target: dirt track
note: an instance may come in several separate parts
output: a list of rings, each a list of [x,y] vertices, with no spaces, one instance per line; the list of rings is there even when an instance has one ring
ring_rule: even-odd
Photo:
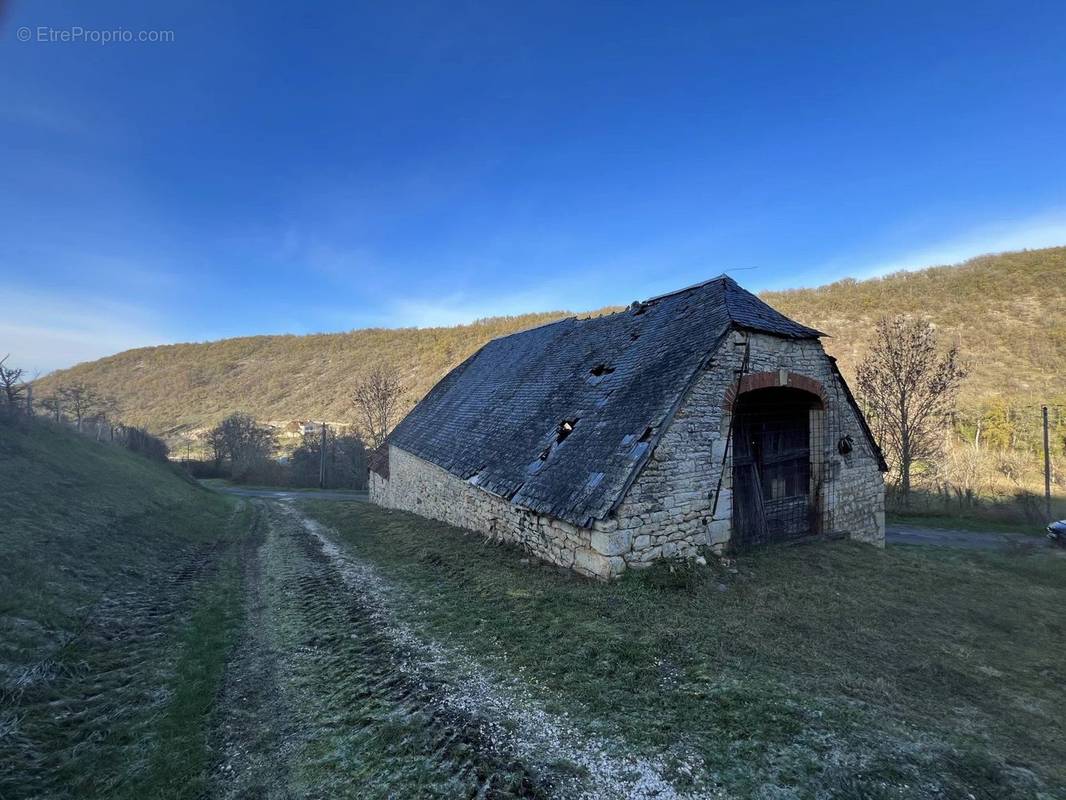
[[[522,681],[488,672],[475,656],[426,638],[395,615],[396,607],[414,600],[337,545],[330,530],[303,516],[294,505],[256,502],[256,521],[242,558],[246,597],[245,632],[227,667],[214,743],[221,756],[214,777],[214,794],[220,797],[474,797],[657,798],[664,800],[711,795],[677,792],[665,776],[664,764],[633,753],[624,743],[585,736],[569,717],[546,713],[540,696]]]
[[[441,702],[441,688],[427,675],[400,668],[412,658],[382,633],[359,592],[351,589],[296,513],[273,504],[259,504],[254,534],[246,547],[243,560],[247,613],[245,633],[229,664],[221,701],[218,743],[223,756],[215,775],[215,793],[220,797],[386,796],[388,787],[403,775],[411,741],[419,741],[418,778],[434,796],[507,797],[546,797],[546,787],[519,762],[498,752],[482,733],[477,720],[456,713]]]
[[[345,490],[341,489],[319,490],[296,490],[252,488],[234,486],[214,487],[224,493],[247,498],[263,499],[285,501],[312,500],[351,501],[368,501],[368,492],[364,490]]]

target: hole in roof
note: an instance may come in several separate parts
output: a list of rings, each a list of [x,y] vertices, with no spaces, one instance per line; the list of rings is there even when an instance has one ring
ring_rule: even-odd
[[[610,374],[615,371],[615,367],[610,367],[605,364],[599,364],[590,370],[590,373],[594,376],[598,377]]]
[[[634,303],[633,314],[636,316],[643,315],[649,309],[649,305],[645,303]]]
[[[641,442],[647,442],[651,439],[653,429],[651,427],[647,427],[642,434],[638,441]]]
[[[559,425],[556,431],[556,442],[561,443],[571,434],[579,419],[575,418],[568,420],[563,420]]]

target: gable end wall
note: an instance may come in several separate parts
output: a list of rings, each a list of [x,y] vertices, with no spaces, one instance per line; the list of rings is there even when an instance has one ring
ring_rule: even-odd
[[[821,452],[812,451],[812,460],[822,458],[835,502],[830,514],[832,532],[848,534],[851,538],[884,546],[884,484],[878,461],[819,341],[812,339],[788,339],[757,333],[733,332],[708,361],[646,465],[616,511],[620,539],[629,539],[629,548],[620,554],[629,566],[644,566],[662,557],[694,556],[703,545],[721,553],[732,534],[732,467],[728,458],[722,463],[731,421],[730,411],[738,393],[737,378],[743,366],[745,341],[750,343],[749,361],[739,390],[743,391],[786,385],[816,394],[823,401],[825,429],[852,436],[855,449],[845,457],[836,452],[836,439],[822,442]]]

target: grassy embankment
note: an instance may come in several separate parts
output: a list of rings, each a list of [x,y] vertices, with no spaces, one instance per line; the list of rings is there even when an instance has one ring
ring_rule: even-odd
[[[665,753],[677,741],[696,751],[722,787],[735,796],[1013,798],[1066,796],[1066,744],[1061,736],[1061,712],[1066,706],[1066,622],[1066,559],[1045,555],[1011,555],[904,548],[882,551],[849,542],[773,549],[739,559],[735,572],[711,567],[683,577],[662,567],[605,586],[522,563],[518,550],[486,544],[445,525],[363,504],[311,503],[306,508],[335,530],[343,545],[410,592],[409,619],[431,636],[458,644],[547,691],[557,709],[588,720],[593,733],[618,734],[645,753]]]
[[[231,500],[200,488],[171,468],[45,423],[18,426],[0,420],[0,637],[0,797],[195,797],[201,795],[210,765],[207,737],[211,707],[240,619],[240,580],[234,543],[246,524]]]

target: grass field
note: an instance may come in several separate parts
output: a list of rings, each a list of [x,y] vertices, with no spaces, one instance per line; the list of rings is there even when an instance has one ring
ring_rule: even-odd
[[[173,469],[47,425],[19,428],[0,423],[0,733],[0,798],[412,798],[433,797],[680,798],[1066,798],[1066,745],[1060,731],[1066,692],[1065,560],[1047,552],[1020,554],[901,548],[884,551],[846,542],[773,549],[705,568],[656,568],[607,585],[589,582],[442,524],[360,503],[238,501],[201,488]]]
[[[1066,796],[1066,746],[1059,727],[1066,702],[1066,622],[1066,559],[917,549],[882,551],[850,543],[774,549],[738,560],[735,572],[721,569],[688,573],[657,569],[604,586],[524,563],[520,553],[406,514],[364,505],[311,504],[314,516],[334,529],[346,547],[406,588],[408,617],[431,636],[461,644],[498,668],[520,675],[543,691],[552,708],[577,710],[591,733],[613,731],[642,752],[669,754],[681,750],[697,754],[711,782],[734,797],[1006,797]]]
[[[246,526],[230,501],[188,482],[174,469],[44,423],[23,427],[0,421],[0,627],[0,797],[107,797],[198,796],[213,761],[206,745],[214,694],[220,682],[224,661],[239,625],[238,583],[232,546]]]

